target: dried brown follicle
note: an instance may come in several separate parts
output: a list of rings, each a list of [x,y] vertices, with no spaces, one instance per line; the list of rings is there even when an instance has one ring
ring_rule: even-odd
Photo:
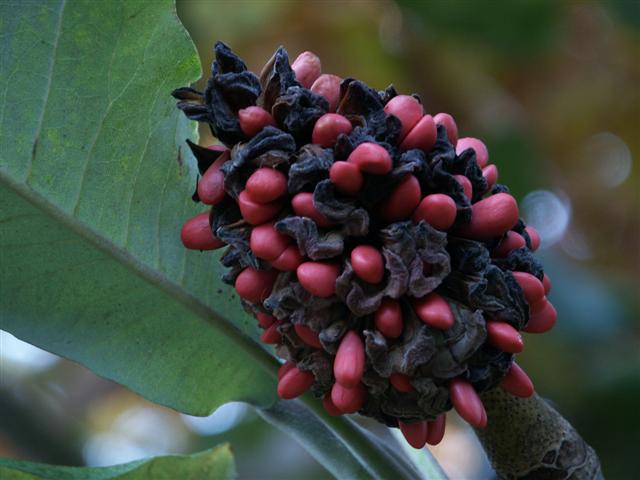
[[[225,45],[218,42],[207,90],[202,93],[186,87],[173,92],[188,117],[208,124],[224,146],[222,153],[191,144],[203,175],[197,192],[208,192],[210,232],[215,241],[185,242],[189,247],[229,245],[220,260],[230,269],[223,279],[235,287],[246,309],[256,316],[264,331],[262,341],[276,345],[277,354],[295,369],[280,378],[279,391],[283,398],[292,398],[308,389],[323,400],[330,414],[360,412],[393,427],[400,426],[414,445],[438,442],[444,432],[443,414],[453,407],[472,425],[481,427],[492,421],[479,396],[499,386],[521,397],[532,392],[528,378],[512,361],[522,346],[521,331],[544,332],[554,324],[555,311],[544,295],[544,270],[531,254],[539,242],[534,230],[518,219],[518,205],[505,186],[497,184],[497,172],[482,141],[474,138],[459,138],[454,119],[446,113],[428,114],[418,96],[399,95],[392,86],[379,93],[360,81],[322,74],[318,57],[306,51],[291,66],[286,51],[280,47],[258,76],[248,71],[245,64]]]

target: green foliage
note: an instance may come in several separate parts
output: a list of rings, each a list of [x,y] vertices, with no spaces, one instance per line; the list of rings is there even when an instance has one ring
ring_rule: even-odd
[[[157,457],[109,467],[97,467],[91,468],[56,466],[14,460],[0,459],[0,477],[4,480],[34,480],[38,479],[55,480],[172,480],[176,479],[187,480],[199,480],[203,479],[228,480],[235,478],[235,470],[231,448],[227,445],[222,445],[215,448],[191,455],[176,455]]]

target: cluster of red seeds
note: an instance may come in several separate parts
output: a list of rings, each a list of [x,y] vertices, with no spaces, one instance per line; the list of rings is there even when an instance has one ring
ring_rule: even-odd
[[[293,272],[300,285],[313,296],[330,299],[336,295],[336,282],[347,261],[360,281],[373,285],[379,284],[385,276],[385,258],[377,246],[359,243],[343,258],[313,261],[303,255],[294,238],[277,230],[274,224],[284,210],[310,219],[321,229],[331,229],[335,224],[315,207],[313,193],[305,192],[289,195],[286,174],[278,169],[268,166],[255,169],[248,177],[244,188],[235,199],[244,223],[251,226],[249,243],[251,251],[267,268],[244,267],[235,278],[235,289],[242,299],[252,305],[259,325],[264,329],[261,340],[269,345],[283,342],[281,327],[287,320],[273,317],[263,306],[282,272]],[[490,163],[486,145],[476,138],[458,138],[458,129],[452,116],[446,113],[426,114],[421,103],[414,96],[396,95],[385,104],[383,112],[400,120],[401,127],[398,144],[399,151],[417,149],[428,152],[435,146],[439,124],[443,127],[457,155],[471,148],[487,185],[486,192],[474,196],[472,182],[464,175],[455,175],[471,205],[471,220],[464,224],[455,223],[459,208],[448,194],[425,192],[414,175],[408,174],[388,192],[379,192],[383,199],[376,214],[388,224],[410,220],[417,224],[423,221],[439,231],[458,237],[491,243],[491,258],[502,258],[528,244],[531,250],[537,249],[540,241],[535,229],[528,227],[519,233],[513,229],[520,219],[516,200],[506,192],[490,193],[498,178],[498,168]],[[325,347],[317,332],[302,323],[293,326],[296,336],[311,350],[326,350],[331,356],[333,385],[323,398],[324,407],[332,416],[361,411],[369,393],[362,381],[368,359],[362,333],[356,329],[345,331],[333,356]],[[341,77],[321,73],[320,59],[312,53],[304,52],[290,65],[299,84],[326,98],[330,112],[318,117],[311,135],[313,145],[333,149],[340,136],[349,135],[354,127],[350,119],[335,112],[341,96]],[[327,175],[336,190],[346,197],[354,197],[362,190],[365,176],[385,176],[391,172],[395,161],[389,151],[377,142],[362,142],[343,160],[333,161]],[[547,275],[542,282],[531,273],[512,271],[513,276],[522,290],[529,308],[529,319],[522,331],[540,334],[552,328],[556,320],[556,311],[546,297],[551,287]],[[450,402],[461,417],[475,427],[485,427],[488,418],[474,385],[460,376],[447,381]],[[214,163],[209,166],[197,185],[197,196],[205,205],[219,205],[228,195],[221,166],[231,159],[235,151],[219,144],[207,148],[222,152]],[[453,327],[456,318],[449,304],[441,294],[432,292],[419,298],[407,298],[418,318],[431,328],[444,331]],[[214,236],[210,212],[204,212],[186,221],[180,236],[187,249],[210,250],[222,248],[226,244]],[[445,416],[443,412],[434,418],[397,422],[408,443],[417,448],[440,442],[444,434]],[[385,297],[373,315],[373,327],[388,340],[401,339],[404,329],[403,311],[399,298]],[[295,398],[311,388],[317,380],[312,372],[287,361],[279,370],[278,395],[285,400]],[[504,352],[516,354],[523,350],[523,341],[518,330],[508,323],[486,317],[486,342]],[[237,117],[241,130],[248,139],[270,126],[278,126],[272,114],[258,105],[238,109]],[[524,397],[532,395],[534,386],[521,368],[514,362],[499,385],[513,395]],[[388,379],[391,388],[402,394],[413,392],[412,377],[393,371]]]

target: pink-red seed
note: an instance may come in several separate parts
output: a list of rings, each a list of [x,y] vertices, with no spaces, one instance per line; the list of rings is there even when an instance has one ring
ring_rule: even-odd
[[[406,423],[399,421],[398,422],[401,432],[409,445],[416,449],[420,449],[424,447],[426,443],[428,431],[427,421],[421,421],[413,423]]]
[[[364,343],[356,331],[350,330],[343,337],[338,348],[334,361],[333,370],[336,382],[345,387],[352,388],[359,384],[364,372],[365,360],[365,352]]]
[[[345,161],[336,161],[330,168],[329,172],[330,180],[341,193],[348,195],[355,195],[360,191],[363,185],[364,181],[360,168],[356,164]]]
[[[362,406],[366,397],[367,392],[363,384],[361,383],[352,388],[347,388],[336,382],[333,386],[331,392],[331,399],[336,408],[342,413],[356,413]]]
[[[548,295],[550,293],[552,285],[551,282],[550,277],[546,274],[544,274],[543,279],[543,285],[545,293],[545,295]]]
[[[350,134],[353,128],[350,121],[345,117],[341,115],[333,113],[327,113],[318,119],[314,127],[312,134],[312,142],[326,148],[334,146],[340,134]]]
[[[277,200],[273,202],[264,204],[258,203],[251,199],[251,198],[245,189],[238,195],[238,203],[242,217],[248,223],[252,225],[259,225],[269,221],[276,217],[282,208],[283,203],[282,200]]]
[[[320,342],[318,333],[309,327],[305,325],[301,324],[295,324],[294,329],[299,338],[308,345],[315,348],[323,348]]]
[[[257,312],[256,317],[257,321],[260,327],[265,328],[265,329],[271,326],[276,321],[275,317],[274,317],[263,312]]]
[[[516,200],[511,195],[504,193],[498,193],[481,200],[472,205],[472,217],[471,222],[461,227],[458,232],[461,235],[476,240],[489,240],[502,235],[508,231],[517,223],[519,212]]]
[[[437,125],[442,125],[444,126],[450,143],[455,147],[458,141],[458,131],[456,123],[454,119],[450,114],[446,113],[439,113],[434,116],[434,120]]]
[[[267,223],[253,228],[250,235],[250,247],[255,256],[261,259],[271,261],[277,259],[285,250],[291,242],[291,238],[276,231],[272,223]]]
[[[384,110],[388,115],[393,115],[399,119],[401,124],[400,140],[404,139],[411,129],[419,122],[423,115],[423,107],[417,99],[408,95],[398,95],[393,98],[385,105]]]
[[[458,414],[471,425],[475,427],[481,427],[483,423],[483,415],[484,407],[480,398],[472,385],[462,378],[457,378],[450,381],[449,386],[450,397],[453,405]]]
[[[301,395],[311,387],[315,381],[315,379],[312,373],[308,371],[304,371],[295,367],[290,370],[279,380],[277,389],[278,395],[281,399],[292,399]]]
[[[220,248],[226,244],[213,235],[209,221],[209,212],[203,212],[186,221],[183,225],[181,231],[181,240],[184,246],[189,249],[202,250],[212,250]]]
[[[242,132],[249,137],[253,137],[262,130],[265,126],[275,126],[275,122],[271,114],[262,108],[257,106],[252,106],[238,110],[238,119]]]
[[[496,165],[490,164],[482,169],[482,174],[487,182],[487,191],[490,191],[493,186],[497,183],[499,174]]]
[[[428,432],[427,434],[426,443],[430,445],[435,445],[439,444],[442,440],[444,436],[446,425],[446,414],[442,414],[435,419],[435,420],[427,422],[427,428]]]
[[[279,380],[289,371],[296,366],[294,362],[287,361],[279,367],[278,372],[278,378]]]
[[[519,234],[513,231],[508,231],[505,236],[501,241],[499,245],[492,250],[492,256],[500,258],[505,257],[513,250],[521,248],[526,245],[525,239]]]
[[[392,160],[388,151],[383,147],[375,143],[365,142],[356,147],[348,157],[347,161],[357,165],[361,172],[380,175],[388,174],[392,168]]]
[[[466,176],[462,175],[454,175],[454,177],[462,187],[463,189],[464,195],[469,199],[471,199],[473,194],[473,187],[470,181]]]
[[[311,91],[324,97],[329,102],[329,112],[335,112],[337,108],[340,97],[340,86],[342,79],[336,75],[328,74],[322,74],[315,80],[310,89]]]
[[[480,423],[479,428],[485,428],[487,425],[487,415],[483,405],[482,412],[482,417]]]
[[[384,298],[380,306],[374,315],[374,322],[377,330],[381,332],[386,338],[397,338],[402,334],[403,328],[403,320],[401,307],[399,301],[389,298]]]
[[[523,351],[524,345],[521,335],[516,329],[507,323],[498,321],[490,321],[486,323],[487,337],[488,343],[505,352],[512,353],[519,353]]]
[[[476,161],[479,167],[482,168],[486,166],[488,162],[489,157],[487,148],[485,144],[480,140],[476,138],[468,137],[458,139],[456,146],[456,154],[459,155],[464,151],[470,148],[474,150],[476,155]]]
[[[391,384],[394,388],[400,392],[404,393],[408,393],[414,391],[414,387],[410,384],[410,377],[407,376],[398,372],[395,372],[390,375],[389,380]]]
[[[198,183],[197,188],[198,197],[202,203],[209,205],[215,205],[219,203],[225,198],[224,183],[224,175],[220,170],[221,165],[230,158],[230,151],[225,149],[223,152],[206,171]]]
[[[331,392],[330,392],[326,394],[325,395],[322,402],[325,409],[330,416],[338,416],[342,415],[342,413],[334,404],[331,398]]]
[[[251,174],[246,183],[245,190],[252,201],[261,204],[268,204],[278,199],[286,194],[287,190],[287,178],[284,173],[272,168],[264,167],[258,169]]]
[[[316,80],[321,74],[321,60],[317,55],[309,51],[305,51],[299,55],[292,64],[291,67],[296,77],[296,79],[304,88],[310,88]]]
[[[308,192],[302,192],[295,195],[291,200],[291,204],[295,214],[302,217],[307,217],[314,221],[318,226],[324,228],[332,226],[334,224],[320,212],[316,208],[313,201],[313,194]]]
[[[300,253],[296,244],[287,247],[281,255],[276,259],[271,261],[271,265],[278,270],[283,271],[295,271],[300,264],[303,263],[304,259]]]
[[[525,272],[513,271],[512,274],[514,278],[523,291],[526,300],[529,305],[535,304],[542,300],[545,294],[543,284],[535,276]]]
[[[419,149],[427,152],[431,150],[435,144],[437,137],[437,129],[433,117],[430,115],[425,115],[409,132],[401,143],[400,148],[404,150]]]
[[[353,249],[350,257],[352,266],[357,276],[366,282],[376,284],[383,280],[384,273],[384,261],[382,255],[379,250],[372,246],[368,245],[360,245]]]
[[[381,209],[381,215],[386,221],[393,222],[403,220],[410,218],[413,213],[418,206],[421,200],[421,190],[419,182],[415,176],[411,175],[407,175],[392,191],[390,195],[382,202]]]
[[[540,302],[530,307],[530,315],[528,323],[522,330],[528,333],[545,333],[553,328],[557,319],[557,312],[553,305],[545,298]]]
[[[280,343],[281,339],[281,335],[277,330],[281,323],[279,320],[263,331],[260,337],[261,342],[267,344],[276,344]]]
[[[540,236],[535,228],[531,226],[529,226],[525,227],[525,229],[530,238],[532,247],[532,251],[536,251],[539,247],[541,242]]]
[[[436,329],[447,330],[453,326],[455,319],[450,307],[444,298],[434,291],[426,296],[415,300],[413,305],[417,315],[426,324]]]
[[[251,267],[247,267],[237,276],[235,283],[235,287],[238,294],[241,298],[250,302],[257,303],[261,302],[268,297],[278,274],[276,270],[258,270]]]
[[[534,387],[532,382],[525,372],[514,361],[509,371],[500,383],[501,388],[515,396],[523,398],[527,398],[533,395],[534,391]]]
[[[317,262],[305,262],[297,267],[296,271],[298,280],[304,289],[316,296],[323,298],[331,297],[335,292],[335,283],[340,271],[339,265],[333,263]]]
[[[457,208],[454,200],[446,194],[432,194],[424,197],[419,204],[414,213],[412,218],[416,223],[423,220],[438,230],[445,231],[451,228],[455,220],[457,212]]]

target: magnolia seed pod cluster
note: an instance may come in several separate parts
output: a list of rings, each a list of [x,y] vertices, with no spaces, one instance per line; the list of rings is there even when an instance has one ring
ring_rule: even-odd
[[[454,118],[446,113],[429,114],[417,95],[399,95],[393,86],[378,92],[360,81],[322,73],[319,57],[306,51],[291,64],[284,48],[278,49],[257,77],[224,43],[217,43],[211,74],[205,92],[181,87],[172,93],[188,118],[207,123],[222,144],[204,147],[189,143],[201,173],[193,199],[210,208],[184,223],[181,240],[189,249],[210,250],[226,247],[220,261],[229,269],[222,280],[231,285],[263,330],[261,341],[273,345],[284,362],[279,372],[278,395],[289,400],[309,390],[320,399],[331,416],[357,412],[399,429],[415,448],[437,443],[443,438],[446,412],[453,408],[470,424],[481,429],[488,421],[479,393],[497,387],[524,398],[533,394],[532,383],[513,358],[524,349],[521,332],[541,333],[553,328],[557,312],[547,298],[551,283],[533,254],[540,242],[537,232],[519,219],[518,205],[506,186],[498,184],[498,168],[489,162],[487,147],[478,138],[460,138]]]

